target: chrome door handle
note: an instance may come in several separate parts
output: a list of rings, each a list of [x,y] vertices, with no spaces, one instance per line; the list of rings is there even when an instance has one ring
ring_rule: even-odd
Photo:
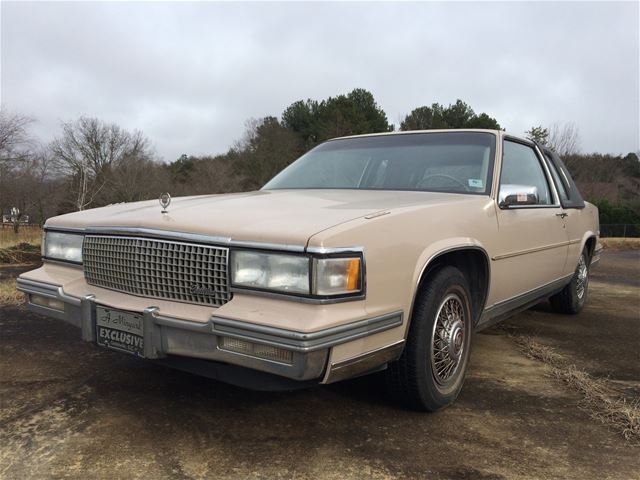
[[[564,219],[565,218],[569,215],[568,214],[564,212],[555,214],[557,216]]]

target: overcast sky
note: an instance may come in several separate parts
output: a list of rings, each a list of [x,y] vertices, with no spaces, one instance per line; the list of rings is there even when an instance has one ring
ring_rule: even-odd
[[[640,150],[640,24],[639,2],[497,3],[37,3],[1,1],[1,108],[30,115],[37,120],[32,132],[46,142],[60,132],[60,122],[86,115],[145,132],[162,159],[170,162],[182,154],[220,154],[241,137],[246,119],[280,114],[293,101],[309,98],[321,99],[360,87],[369,89],[394,124],[415,107],[436,102],[448,104],[461,97],[478,112],[487,112],[511,133],[521,134],[533,125],[575,121],[580,130],[582,151],[621,153]]]

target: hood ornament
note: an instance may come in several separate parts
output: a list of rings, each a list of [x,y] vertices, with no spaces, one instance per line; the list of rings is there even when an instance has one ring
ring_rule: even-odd
[[[162,208],[162,209],[161,213],[166,214],[167,212],[168,214],[167,209],[171,202],[171,198],[170,193],[166,192],[161,194],[159,198],[159,202]]]

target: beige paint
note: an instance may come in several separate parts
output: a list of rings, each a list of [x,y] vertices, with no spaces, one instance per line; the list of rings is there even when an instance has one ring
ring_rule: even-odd
[[[265,191],[226,195],[212,195],[174,199],[167,214],[163,215],[157,201],[122,204],[60,216],[49,220],[46,227],[141,227],[226,237],[236,240],[319,247],[364,247],[366,265],[367,297],[363,300],[326,305],[318,305],[237,293],[231,301],[218,309],[137,297],[90,286],[84,280],[81,270],[49,263],[38,270],[24,274],[25,278],[62,285],[66,293],[78,296],[93,293],[99,303],[124,309],[140,311],[151,305],[158,306],[162,314],[203,322],[213,314],[269,326],[308,332],[400,310],[404,312],[405,322],[401,327],[333,348],[331,362],[337,362],[403,340],[417,284],[427,263],[440,252],[465,246],[482,248],[490,258],[491,281],[486,308],[570,274],[574,268],[587,238],[598,235],[597,209],[589,203],[584,210],[568,210],[566,220],[555,215],[563,211],[561,207],[508,210],[500,210],[496,204],[503,132],[491,132],[499,137],[491,196],[418,192],[333,190]],[[375,212],[390,212],[376,217]]]

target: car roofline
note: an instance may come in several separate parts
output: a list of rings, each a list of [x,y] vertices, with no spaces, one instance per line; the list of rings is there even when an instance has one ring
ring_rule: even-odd
[[[383,132],[353,135],[344,136],[332,138],[325,141],[328,142],[338,140],[357,138],[362,138],[380,136],[409,135],[412,134],[445,133],[464,132],[487,133],[492,134],[500,138],[505,132],[501,130],[491,129],[430,129],[428,130],[415,130],[405,131]],[[518,139],[520,137],[511,136]],[[521,140],[525,141],[526,139],[522,138]]]

